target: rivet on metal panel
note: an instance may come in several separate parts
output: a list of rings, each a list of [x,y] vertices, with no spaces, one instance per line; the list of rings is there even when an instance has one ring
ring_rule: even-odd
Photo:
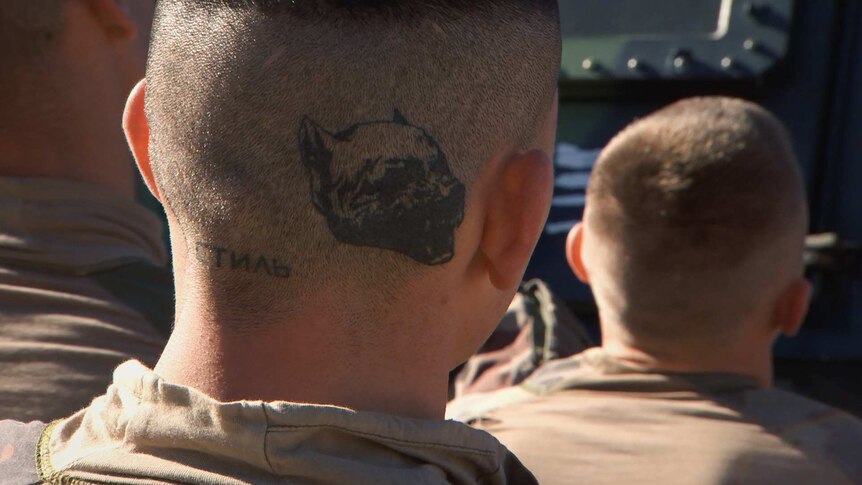
[[[674,72],[678,74],[686,72],[691,67],[692,56],[690,51],[686,49],[673,49],[670,53],[668,60],[669,68]]]

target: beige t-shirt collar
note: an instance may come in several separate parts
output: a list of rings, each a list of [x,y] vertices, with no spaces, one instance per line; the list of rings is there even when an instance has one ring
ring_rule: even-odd
[[[536,394],[550,394],[558,391],[579,389],[590,390],[633,392],[637,391],[652,392],[661,392],[698,391],[706,393],[715,393],[750,390],[759,387],[753,378],[738,374],[719,372],[681,372],[641,367],[615,359],[600,348],[593,348],[572,357],[546,363],[524,383],[525,387]]]
[[[138,362],[127,362],[116,369],[113,386],[87,409],[66,420],[53,424],[48,440],[43,440],[42,453],[50,458],[44,461],[43,473],[56,478],[103,481],[108,477],[149,477],[149,481],[125,480],[121,483],[152,483],[153,479],[187,483],[283,483],[273,477],[289,477],[301,482],[328,483],[459,483],[506,483],[502,470],[507,453],[496,439],[484,432],[450,421],[430,421],[354,411],[340,407],[278,402],[218,402],[193,389],[166,382]],[[206,457],[218,457],[217,462]]]

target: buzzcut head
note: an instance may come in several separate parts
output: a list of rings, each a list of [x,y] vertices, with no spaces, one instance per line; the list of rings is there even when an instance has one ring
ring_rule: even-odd
[[[682,100],[631,124],[608,144],[598,159],[589,185],[586,224],[594,239],[591,246],[599,267],[594,286],[598,299],[624,323],[635,337],[650,340],[694,338],[725,335],[736,330],[723,324],[742,319],[757,306],[776,296],[784,283],[801,274],[804,238],[808,225],[803,183],[786,130],[773,115],[753,103],[727,97],[703,97]]]
[[[560,52],[559,18],[555,0],[177,0],[159,0],[147,76],[147,115],[151,125],[151,163],[161,192],[189,244],[203,252],[198,262],[214,273],[242,279],[275,273],[275,264],[290,268],[291,281],[311,287],[353,275],[367,284],[448,262],[452,257],[454,235],[463,218],[471,185],[488,159],[505,147],[534,148],[555,98]]]

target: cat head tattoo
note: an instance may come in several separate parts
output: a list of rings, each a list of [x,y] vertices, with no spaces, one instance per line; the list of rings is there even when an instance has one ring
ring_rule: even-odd
[[[317,210],[325,217],[331,231],[338,241],[351,245],[381,248],[398,252],[426,265],[444,264],[454,257],[454,232],[463,220],[465,201],[465,187],[452,173],[442,149],[430,134],[420,127],[411,124],[397,111],[391,121],[362,122],[336,133],[329,132],[307,116],[301,123],[299,138],[301,157],[311,179],[312,200]]]

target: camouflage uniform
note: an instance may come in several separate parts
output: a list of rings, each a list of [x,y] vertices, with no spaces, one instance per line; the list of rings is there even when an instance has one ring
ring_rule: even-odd
[[[545,364],[519,387],[467,396],[450,404],[448,415],[490,432],[515,453],[543,484],[584,483],[783,483],[862,483],[862,422],[846,413],[782,390],[758,388],[753,379],[735,374],[662,372],[633,368],[610,357],[602,349],[592,349],[573,357]]]

